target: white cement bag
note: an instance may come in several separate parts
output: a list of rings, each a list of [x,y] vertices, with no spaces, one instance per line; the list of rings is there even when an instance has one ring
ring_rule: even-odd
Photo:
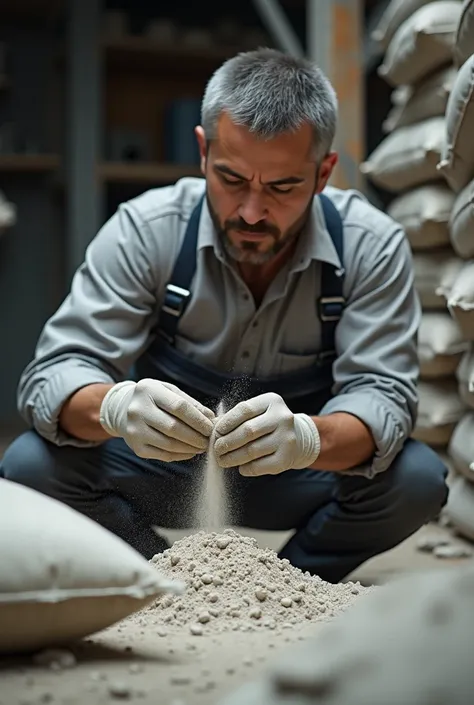
[[[415,287],[419,297],[423,311],[446,311],[446,294],[450,292],[457,276],[464,262],[454,255],[453,251],[449,248],[440,250],[416,252],[412,255],[413,263]]]
[[[178,590],[178,585],[161,576],[142,556],[123,541],[90,519],[57,501],[16,483],[0,478],[0,654],[34,650],[64,645],[103,629],[138,610],[158,596],[166,592]]]
[[[456,377],[458,381],[460,397],[467,406],[474,409],[474,344],[463,356],[456,372]]]
[[[432,181],[442,180],[442,176],[437,167],[440,157],[445,134],[445,121],[443,117],[435,117],[417,124],[397,129],[381,141],[365,162],[361,164],[361,172],[369,178],[374,184],[391,192],[398,193]]]
[[[8,200],[3,191],[0,191],[0,235],[5,231],[11,228],[16,224],[17,220],[17,206],[13,203]]]
[[[422,379],[436,379],[444,377],[452,377],[455,373],[463,355],[470,346],[464,341],[461,331],[456,323],[447,312],[424,312],[418,334],[418,352],[420,367],[420,375]]]
[[[412,95],[415,87],[413,86],[402,85],[394,88],[390,95],[390,100],[393,106],[401,106],[405,105]]]
[[[457,425],[451,438],[448,449],[448,455],[455,471],[468,479],[474,483],[474,412],[470,411],[465,413],[460,421]]]
[[[458,275],[449,295],[447,303],[449,311],[458,324],[465,340],[474,341],[474,261],[464,263],[464,267]]]
[[[399,28],[393,37],[387,49],[383,62],[378,70],[379,75],[392,85],[412,85],[422,80],[430,74],[445,65],[452,62],[453,50],[456,32],[461,12],[461,3],[457,0],[439,0],[423,6],[410,16]]]
[[[382,15],[377,25],[371,34],[371,38],[381,46],[385,51],[391,40],[401,25],[414,13],[421,7],[433,1],[431,0],[392,0],[388,5]]]
[[[448,225],[454,202],[455,197],[451,190],[443,183],[444,182],[419,186],[396,197],[388,206],[387,213],[403,227],[411,246],[414,251],[421,250],[425,251],[448,246],[450,236]]]
[[[457,73],[456,67],[448,66],[428,77],[418,85],[414,86],[405,101],[397,103],[394,100],[394,106],[387,117],[383,124],[383,130],[387,133],[393,132],[394,129],[417,123],[430,118],[445,115],[447,104]]]
[[[461,66],[474,52],[474,0],[464,0],[455,38],[454,52],[454,56],[457,66]]]
[[[316,627],[314,635],[283,650],[275,662],[254,680],[247,683],[219,701],[219,705],[472,705],[474,689],[474,569],[470,562],[456,567],[414,573],[396,578],[385,585],[371,589],[346,610]]]
[[[451,379],[431,381],[419,381],[419,402],[417,424],[411,437],[426,443],[435,448],[443,448],[447,446],[455,428],[465,412],[465,407],[459,396],[456,381]]]
[[[446,129],[439,168],[451,188],[458,194],[474,177],[474,142],[473,135],[474,113],[474,57],[472,55],[460,69],[448,101],[446,112]]]
[[[448,225],[450,234],[450,241],[454,250],[461,258],[466,259],[474,257],[474,181],[471,181],[461,192],[456,198],[453,206]]]
[[[450,489],[447,505],[445,511],[446,515],[452,524],[455,531],[462,536],[474,542],[474,484],[469,482],[465,477],[458,477]]]

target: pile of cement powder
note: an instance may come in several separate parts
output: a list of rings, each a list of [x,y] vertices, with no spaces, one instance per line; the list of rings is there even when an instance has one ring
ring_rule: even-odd
[[[291,627],[306,620],[320,620],[327,619],[342,611],[356,599],[358,595],[369,590],[358,583],[331,584],[298,569],[269,549],[261,549],[255,539],[243,536],[230,528],[221,533],[207,533],[202,531],[179,540],[169,549],[155,556],[151,562],[161,573],[185,584],[184,594],[176,596],[165,595],[131,618],[143,622],[154,621],[160,634],[164,636],[168,630],[183,630],[187,633],[197,636],[234,630],[251,631],[263,629],[278,630]]]

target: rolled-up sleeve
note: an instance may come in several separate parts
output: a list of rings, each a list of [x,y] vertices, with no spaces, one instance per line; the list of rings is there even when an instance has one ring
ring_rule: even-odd
[[[355,275],[349,285],[350,290],[345,311],[338,325],[336,339],[338,358],[334,365],[334,397],[321,409],[321,414],[346,412],[360,419],[371,431],[376,447],[375,455],[368,464],[351,470],[352,474],[361,474],[371,478],[389,467],[412,432],[416,419],[418,401],[417,386],[419,371],[417,348],[417,333],[421,317],[421,307],[414,287],[411,250],[403,232],[397,228],[389,239],[372,237],[366,238],[360,251],[352,253]]]
[[[156,305],[156,273],[152,269],[153,255],[150,251],[154,240],[131,207],[121,207],[117,213],[107,222],[88,247],[84,262],[74,276],[70,292],[58,310],[47,322],[38,341],[34,358],[24,371],[19,382],[17,398],[18,409],[23,418],[45,438],[58,445],[92,446],[97,444],[70,437],[58,425],[59,414],[66,400],[79,389],[94,383],[114,383],[124,378],[146,344],[150,331],[152,315]]]

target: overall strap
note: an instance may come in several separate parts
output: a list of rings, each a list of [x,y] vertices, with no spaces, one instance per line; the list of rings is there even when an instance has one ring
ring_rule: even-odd
[[[336,327],[342,315],[345,303],[345,299],[343,295],[344,272],[343,265],[344,260],[343,223],[340,215],[333,203],[326,195],[320,194],[319,196],[327,228],[341,263],[341,268],[337,269],[331,263],[321,262],[321,295],[318,301],[318,311],[321,324],[321,346],[323,354],[335,354],[335,335]]]
[[[173,345],[180,317],[188,304],[191,293],[190,286],[195,273],[199,224],[204,199],[204,195],[194,209],[188,222],[183,242],[167,287],[158,322],[158,333]],[[318,310],[321,323],[321,340],[323,353],[335,354],[335,328],[342,314],[345,302],[343,295],[343,269],[339,270],[329,263],[322,262],[321,273],[321,295],[318,301]],[[327,196],[319,194],[327,228],[341,263],[343,262],[343,226],[341,218],[335,206]]]
[[[161,310],[158,325],[158,331],[170,343],[174,343],[179,320],[185,309],[190,297],[190,287],[196,268],[198,231],[204,196],[203,196],[194,209],[188,222],[180,252],[176,261],[172,275],[166,289],[164,301]]]

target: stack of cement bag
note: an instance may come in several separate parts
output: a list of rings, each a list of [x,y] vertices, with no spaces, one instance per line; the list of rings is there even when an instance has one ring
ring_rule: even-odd
[[[442,159],[446,133],[446,109],[458,75],[454,54],[457,32],[463,7],[461,0],[392,0],[373,35],[386,51],[378,73],[393,86],[393,107],[384,124],[386,136],[361,167],[362,172],[376,185],[394,195],[386,211],[404,227],[412,248],[416,283],[423,310],[423,318],[419,333],[420,383],[420,397],[418,421],[413,435],[442,453],[447,450],[455,428],[465,413],[465,401],[458,392],[457,370],[469,347],[466,331],[459,316],[450,316],[447,300],[459,300],[464,269],[464,257],[470,256],[468,235],[450,235],[450,229],[469,231],[467,205],[456,215],[460,208],[459,197],[438,166]],[[474,130],[471,139],[474,165]],[[474,227],[471,247],[474,254]],[[460,303],[453,306],[459,314]],[[464,249],[457,245],[462,240]],[[474,200],[472,214],[474,226]]]
[[[362,166],[362,171],[377,185],[394,194],[388,209],[389,214],[403,225],[412,246],[416,284],[423,308],[423,319],[419,336],[419,350],[421,373],[419,418],[414,435],[440,451],[446,448],[455,472],[447,513],[456,530],[474,541],[474,0],[454,1],[392,0],[374,35],[386,52],[380,72],[393,87],[393,107],[384,125],[387,136]]]
[[[449,444],[449,455],[457,475],[452,484],[447,513],[456,530],[466,537],[474,540],[474,0],[462,2],[462,9],[456,33],[453,56],[457,71],[455,81],[447,104],[445,134],[439,169],[455,195],[455,199],[449,223],[451,245],[458,256],[463,259],[463,264],[447,294],[447,304],[453,319],[461,330],[464,340],[469,341],[469,347],[456,371],[460,395],[466,407],[466,411],[456,427]]]

